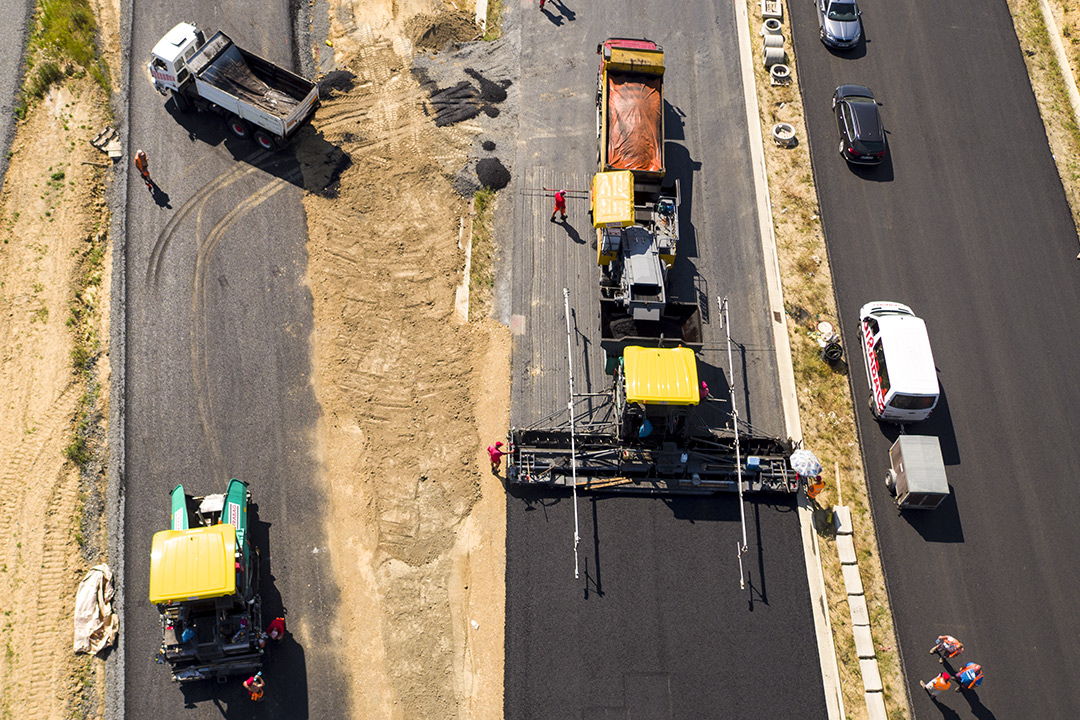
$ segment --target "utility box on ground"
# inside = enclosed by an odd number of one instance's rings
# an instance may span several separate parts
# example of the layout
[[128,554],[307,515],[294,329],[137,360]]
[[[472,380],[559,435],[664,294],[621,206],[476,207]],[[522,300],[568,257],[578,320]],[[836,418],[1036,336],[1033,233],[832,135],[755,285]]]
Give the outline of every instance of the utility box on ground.
[[891,468],[886,474],[886,484],[894,495],[897,506],[901,509],[935,509],[950,493],[938,438],[933,436],[901,435],[890,449]]

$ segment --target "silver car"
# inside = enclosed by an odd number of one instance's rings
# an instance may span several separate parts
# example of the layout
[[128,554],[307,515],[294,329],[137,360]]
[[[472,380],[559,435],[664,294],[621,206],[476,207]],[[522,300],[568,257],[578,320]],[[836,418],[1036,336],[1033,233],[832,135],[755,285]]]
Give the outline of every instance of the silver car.
[[821,39],[826,46],[836,49],[849,49],[855,47],[861,38],[862,30],[860,17],[861,13],[857,6],[855,0],[815,0],[819,22]]

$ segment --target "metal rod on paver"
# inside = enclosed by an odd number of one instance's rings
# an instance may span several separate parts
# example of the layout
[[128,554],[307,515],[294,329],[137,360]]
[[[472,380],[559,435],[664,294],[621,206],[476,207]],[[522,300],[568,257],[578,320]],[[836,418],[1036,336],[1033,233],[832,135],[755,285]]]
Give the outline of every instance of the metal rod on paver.
[[734,371],[728,302],[727,297],[721,298],[717,297],[726,337],[727,353],[729,368],[729,376],[728,380],[732,422],[734,430],[738,496],[740,513],[741,533],[741,542],[738,546],[737,558],[739,563],[740,581],[740,589],[745,589],[745,575],[742,564],[742,557],[747,549],[747,538],[743,497],[743,485],[738,417],[734,385]]
[[564,312],[566,324],[569,397],[567,406],[570,424],[572,488],[574,519],[574,537],[573,542],[574,564],[574,575],[575,579],[579,578],[578,548],[579,542],[579,524],[577,494],[576,455],[576,428],[574,414],[574,387],[572,353],[572,335],[570,319],[569,294],[568,288],[563,287]]

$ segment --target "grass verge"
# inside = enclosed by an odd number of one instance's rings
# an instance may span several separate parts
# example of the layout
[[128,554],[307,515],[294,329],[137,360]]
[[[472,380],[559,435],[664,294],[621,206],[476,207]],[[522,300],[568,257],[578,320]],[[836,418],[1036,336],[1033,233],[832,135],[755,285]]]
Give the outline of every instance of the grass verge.
[[[1007,0],[1016,33],[1028,71],[1031,84],[1044,125],[1048,141],[1071,211],[1075,226],[1080,229],[1080,126],[1069,101],[1063,74],[1066,70],[1060,67],[1052,47],[1050,33],[1042,15],[1039,0]],[[1075,2],[1048,1],[1054,13],[1074,74],[1080,65],[1080,31],[1076,28],[1080,20],[1080,9]]]
[[489,0],[487,8],[485,28],[485,32],[482,39],[485,41],[493,41],[502,36],[502,20],[504,9],[502,0]]
[[39,0],[35,9],[32,29],[26,53],[26,73],[21,93],[15,108],[16,117],[23,118],[29,104],[44,97],[49,88],[66,77],[89,74],[106,93],[110,92],[108,71],[98,51],[97,39],[98,33],[97,23],[88,0]]
[[495,272],[495,249],[493,233],[493,226],[496,197],[496,191],[484,187],[473,195],[471,270],[469,285],[469,317],[470,321],[487,317],[491,311]]
[[[802,101],[797,82],[797,68],[790,36],[787,46],[794,82],[785,86],[771,86],[769,74],[755,58],[755,76],[777,246],[804,442],[824,461],[827,489],[817,498],[818,508],[828,508],[841,500],[851,508],[860,570],[862,577],[889,717],[893,720],[907,720],[911,715],[896,646],[894,627],[870,509],[846,365],[831,367],[821,360],[815,334],[817,323],[826,320],[839,329],[833,287],[806,135]],[[860,667],[855,650],[846,595],[832,528],[823,509],[814,513],[822,548],[821,556],[845,709],[849,718],[867,718]],[[799,144],[784,150],[771,141],[771,127],[782,121],[795,126]],[[752,48],[760,44],[758,2],[746,0]]]

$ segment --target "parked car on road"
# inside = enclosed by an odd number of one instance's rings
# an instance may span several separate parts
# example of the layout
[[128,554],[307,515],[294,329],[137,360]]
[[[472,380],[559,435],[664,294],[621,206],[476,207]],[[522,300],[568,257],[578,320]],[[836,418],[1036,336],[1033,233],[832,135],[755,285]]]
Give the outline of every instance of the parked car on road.
[[854,0],[815,0],[817,9],[821,41],[828,47],[836,49],[850,49],[857,45],[862,36],[861,13]]
[[878,104],[869,88],[858,85],[840,85],[833,94],[832,103],[841,139],[839,152],[849,163],[871,165],[883,162],[887,152],[884,127],[881,120]]
[[876,419],[900,423],[918,422],[927,418],[936,406],[941,392],[925,322],[914,314],[911,308],[900,303],[884,301],[866,303],[860,310],[860,337],[870,394],[869,405]]

